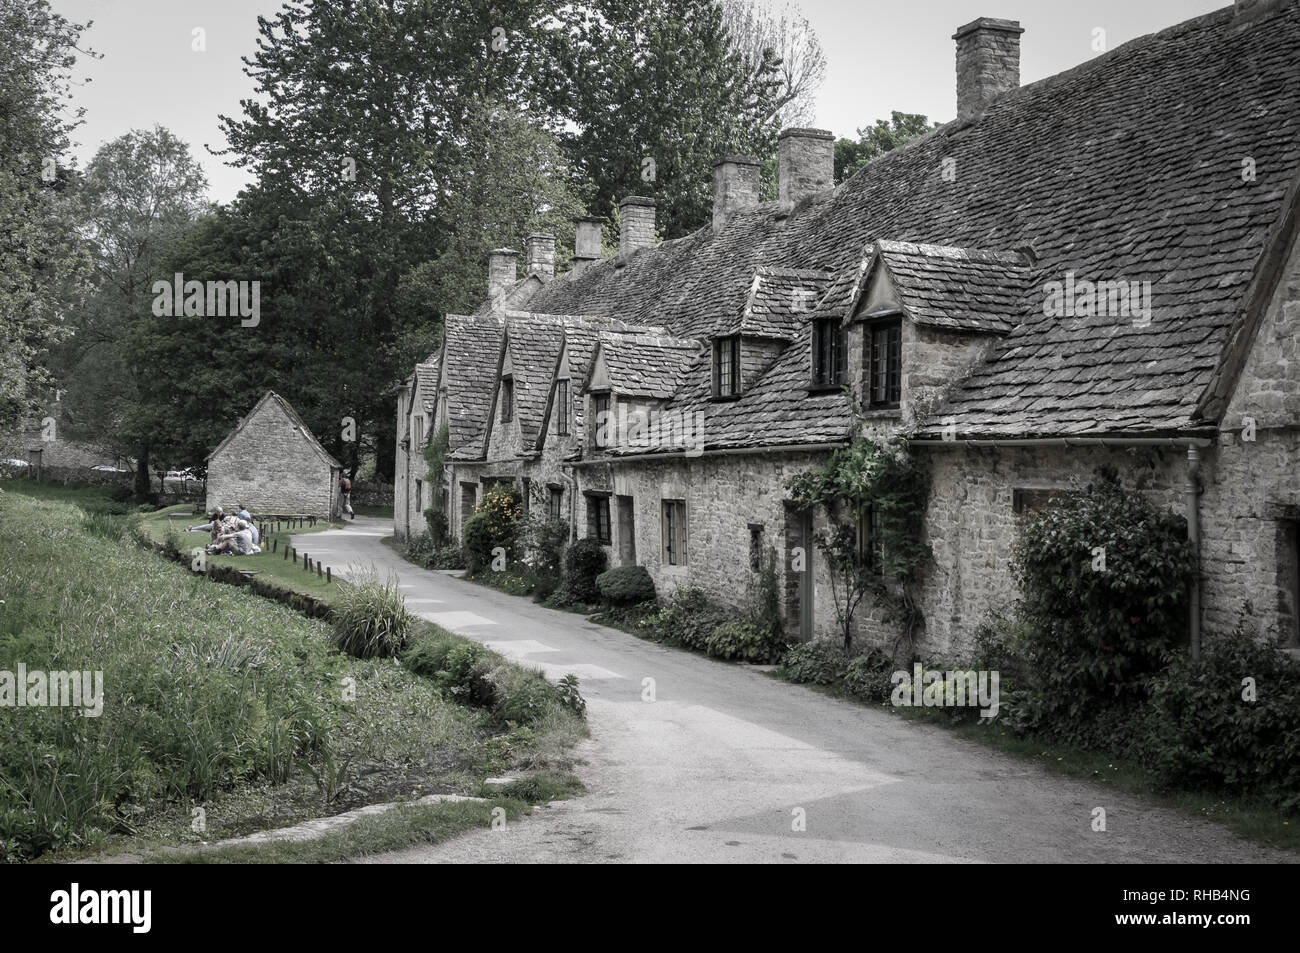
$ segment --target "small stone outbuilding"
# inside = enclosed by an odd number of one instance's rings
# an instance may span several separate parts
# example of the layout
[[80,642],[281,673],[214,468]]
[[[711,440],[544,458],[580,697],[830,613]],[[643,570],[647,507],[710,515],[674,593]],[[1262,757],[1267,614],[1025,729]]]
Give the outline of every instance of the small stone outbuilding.
[[287,401],[269,390],[208,457],[207,506],[209,511],[220,504],[228,513],[242,503],[254,514],[299,514],[329,519],[337,508],[341,464],[320,444]]

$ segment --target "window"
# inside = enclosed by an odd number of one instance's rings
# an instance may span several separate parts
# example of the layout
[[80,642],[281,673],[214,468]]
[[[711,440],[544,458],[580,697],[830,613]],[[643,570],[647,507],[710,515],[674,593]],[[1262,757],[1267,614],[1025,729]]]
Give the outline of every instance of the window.
[[714,344],[714,397],[736,397],[740,392],[740,357],[739,339],[735,337],[717,339]]
[[475,509],[477,493],[477,485],[473,483],[461,483],[461,502],[460,523],[462,535],[466,521],[473,515]]
[[569,386],[571,382],[567,378],[557,380],[555,403],[556,423],[556,435],[567,436],[570,432],[570,419],[571,407]]
[[424,416],[417,416],[413,418],[413,426],[412,430],[413,438],[413,446],[418,450],[423,448],[424,444]]
[[416,499],[416,511],[422,513],[424,509],[424,485],[423,481],[417,479],[415,482],[416,486],[415,501]]
[[601,545],[608,545],[612,542],[610,518],[610,501],[608,496],[587,494],[587,537],[597,540]]
[[613,423],[609,416],[610,408],[610,396],[608,392],[601,392],[592,394],[593,415],[591,423],[592,445],[601,448],[614,445],[614,441],[609,439],[610,429]]
[[662,526],[663,532],[663,558],[666,565],[687,566],[687,533],[686,502],[682,500],[664,500],[662,504],[663,510]]
[[521,509],[524,516],[530,515],[531,507],[532,480],[528,476],[521,478]]
[[842,328],[838,319],[822,319],[814,322],[813,329],[813,366],[812,385],[818,388],[833,388],[842,386],[844,375],[844,352]]
[[512,419],[513,409],[513,377],[503,377],[501,387],[501,399],[502,403],[500,420],[503,422],[508,422]]
[[750,570],[757,573],[762,570],[763,550],[763,538],[764,528],[763,524],[752,524],[748,525],[750,537],[749,554]]
[[563,520],[563,514],[562,506],[564,490],[562,486],[552,484],[548,486],[549,492],[547,510],[547,517],[551,520]]
[[880,511],[875,507],[869,507],[859,520],[857,545],[859,561],[863,562],[874,575],[882,575],[884,570],[883,523]]
[[870,373],[868,404],[873,407],[898,407],[901,397],[901,322],[886,323],[869,327],[870,348],[868,357]]

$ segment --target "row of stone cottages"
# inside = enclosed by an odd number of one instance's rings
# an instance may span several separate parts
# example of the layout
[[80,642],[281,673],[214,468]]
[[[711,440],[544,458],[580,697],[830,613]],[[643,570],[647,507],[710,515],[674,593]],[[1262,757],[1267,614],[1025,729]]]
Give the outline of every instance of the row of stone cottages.
[[[846,443],[857,418],[873,439],[904,431],[933,479],[925,533],[933,552],[921,598],[927,647],[958,651],[984,617],[1016,598],[1008,564],[1018,520],[1044,494],[1111,464],[1162,505],[1185,514],[1201,560],[1189,635],[1241,625],[1297,643],[1300,508],[1300,260],[1296,224],[1300,155],[1300,3],[1245,1],[1134,41],[1062,74],[1020,87],[1018,23],[984,17],[957,30],[958,119],[875,161],[839,187],[832,187],[832,136],[816,129],[787,129],[779,139],[779,201],[759,203],[759,167],[751,158],[727,156],[715,164],[713,222],[688,237],[655,244],[653,200],[626,198],[618,256],[601,258],[598,220],[579,219],[573,267],[557,275],[550,236],[528,237],[523,278],[509,248],[491,254],[488,297],[474,314],[447,318],[444,346],[416,368],[399,395],[395,531],[402,538],[424,529],[423,511],[440,496],[455,529],[490,484],[509,480],[531,501],[607,546],[612,563],[645,565],[663,595],[685,584],[737,602],[768,545],[781,553],[783,601],[791,633],[806,639],[836,630],[825,570],[793,572],[791,550],[809,546],[813,524],[789,505],[784,481]],[[649,411],[649,430],[588,427],[599,412]],[[443,474],[428,474],[421,448],[445,425],[450,440]],[[860,635],[881,637],[864,611]]]

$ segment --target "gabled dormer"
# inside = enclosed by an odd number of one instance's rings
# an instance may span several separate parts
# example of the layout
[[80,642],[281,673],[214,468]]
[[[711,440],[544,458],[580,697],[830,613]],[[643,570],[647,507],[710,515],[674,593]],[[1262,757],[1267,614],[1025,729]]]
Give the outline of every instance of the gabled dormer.
[[[987,356],[993,344],[1023,321],[1029,303],[1029,261],[1023,253],[882,241],[869,245],[848,305],[844,352],[845,384],[849,384],[861,409],[870,417],[895,418],[906,429],[939,412],[951,384],[964,377]],[[813,374],[817,374],[818,348],[814,333]],[[833,312],[826,320],[829,329]]]
[[737,399],[753,386],[776,361],[784,350],[799,337],[803,325],[809,320],[831,279],[829,271],[761,267],[756,271],[743,307],[735,319],[722,327],[710,339],[711,358],[712,398],[721,401]]
[[656,416],[664,403],[676,393],[686,369],[700,356],[700,342],[650,334],[603,332],[598,338],[582,392],[587,426],[585,443],[588,452],[608,452],[664,449],[654,444]]

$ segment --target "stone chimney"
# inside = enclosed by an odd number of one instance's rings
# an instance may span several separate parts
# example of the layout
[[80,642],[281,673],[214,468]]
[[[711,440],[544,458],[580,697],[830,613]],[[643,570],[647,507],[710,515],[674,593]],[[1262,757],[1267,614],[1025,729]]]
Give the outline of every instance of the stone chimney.
[[602,256],[602,230],[604,219],[593,216],[581,216],[574,219],[576,228],[573,261],[573,272],[578,273],[593,261],[598,261]]
[[628,196],[619,203],[620,223],[619,255],[626,255],[642,248],[653,247],[655,243],[655,213],[656,203],[654,199],[641,196]]
[[724,156],[715,160],[713,178],[713,229],[715,233],[723,227],[727,218],[736,210],[757,205],[759,201],[760,177],[760,163],[756,158],[745,156]]
[[534,233],[527,237],[525,245],[525,271],[527,275],[536,274],[545,278],[554,277],[555,267],[555,248],[556,240],[554,235],[542,233]]
[[494,300],[501,296],[517,279],[517,265],[518,251],[507,248],[498,248],[491,251],[489,257],[488,282],[489,297]]
[[959,121],[977,118],[996,98],[1020,86],[1020,36],[1024,31],[1016,21],[984,17],[973,21],[958,29],[952,38],[956,40],[957,108]]
[[788,210],[803,200],[833,187],[834,157],[834,138],[831,132],[819,129],[789,128],[780,132],[778,156],[779,176],[779,197],[782,208]]

